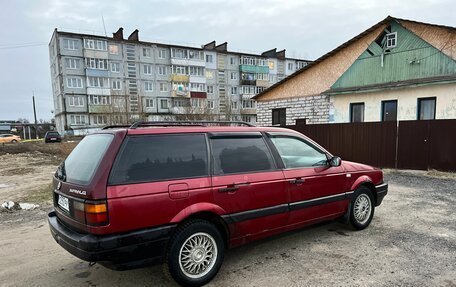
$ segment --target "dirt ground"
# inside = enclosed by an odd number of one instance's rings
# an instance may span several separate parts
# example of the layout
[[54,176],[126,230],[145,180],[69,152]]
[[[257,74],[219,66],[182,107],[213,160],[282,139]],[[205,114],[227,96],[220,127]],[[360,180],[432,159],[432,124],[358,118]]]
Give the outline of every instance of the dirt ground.
[[[456,199],[456,178],[455,174],[385,171],[385,177],[389,182],[390,190],[382,205],[376,211],[371,226],[365,230],[356,232],[339,223],[331,222],[285,234],[228,251],[223,265],[218,275],[208,286],[433,286],[456,287]],[[44,153],[4,154],[0,155],[0,202],[13,199],[40,204],[40,208],[30,211],[0,212],[0,286],[175,286],[163,277],[160,266],[156,266],[123,272],[112,271],[98,265],[90,266],[65,251],[51,237],[45,216],[51,208],[48,194],[50,180],[61,157]]]

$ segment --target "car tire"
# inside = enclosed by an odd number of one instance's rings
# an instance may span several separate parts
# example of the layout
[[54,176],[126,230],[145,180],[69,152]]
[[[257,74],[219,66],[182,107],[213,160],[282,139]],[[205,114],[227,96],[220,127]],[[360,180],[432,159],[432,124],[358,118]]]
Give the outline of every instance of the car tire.
[[217,227],[205,220],[192,220],[178,227],[171,239],[169,243],[163,266],[165,275],[169,278],[173,279],[179,284],[183,286],[201,286],[209,282],[216,275],[222,264],[224,256],[225,245],[221,234]]
[[17,143],[17,140],[14,139],[10,142],[13,143]]
[[362,186],[355,190],[353,199],[350,206],[350,222],[354,229],[359,230],[365,229],[371,222],[374,214],[375,206],[371,190],[368,187]]

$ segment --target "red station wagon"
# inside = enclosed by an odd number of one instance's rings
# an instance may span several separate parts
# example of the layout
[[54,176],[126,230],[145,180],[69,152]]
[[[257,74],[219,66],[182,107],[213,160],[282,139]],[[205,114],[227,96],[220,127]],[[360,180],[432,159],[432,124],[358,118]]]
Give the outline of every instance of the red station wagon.
[[341,219],[358,230],[365,229],[372,220],[375,206],[380,205],[388,189],[381,170],[370,166],[341,160],[302,134],[285,128],[256,127],[240,122],[138,122],[129,127],[107,127],[96,133],[86,136],[59,167],[53,180],[55,210],[48,215],[51,232],[58,244],[80,259],[101,264],[112,269],[126,269],[150,263],[163,263],[167,274],[180,284],[186,286],[200,286],[210,281],[222,265],[225,249],[326,220]]

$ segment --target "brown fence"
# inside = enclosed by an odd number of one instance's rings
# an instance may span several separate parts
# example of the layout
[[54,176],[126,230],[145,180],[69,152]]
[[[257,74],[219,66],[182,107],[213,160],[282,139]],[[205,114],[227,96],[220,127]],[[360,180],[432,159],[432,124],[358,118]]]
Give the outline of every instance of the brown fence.
[[433,169],[449,171],[456,171],[456,120],[434,120],[430,121],[373,122],[355,123],[302,125],[286,126],[308,136],[333,153],[340,156],[344,159],[369,164],[374,166],[407,169]]

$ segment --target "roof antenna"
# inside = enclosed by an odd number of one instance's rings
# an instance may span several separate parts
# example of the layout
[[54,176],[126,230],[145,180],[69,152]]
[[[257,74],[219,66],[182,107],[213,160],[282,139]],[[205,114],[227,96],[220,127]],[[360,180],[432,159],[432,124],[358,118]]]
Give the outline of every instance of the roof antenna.
[[102,16],[102,20],[105,36],[106,37],[107,37],[106,26],[105,28],[105,23],[104,18],[102,13],[101,18]]

